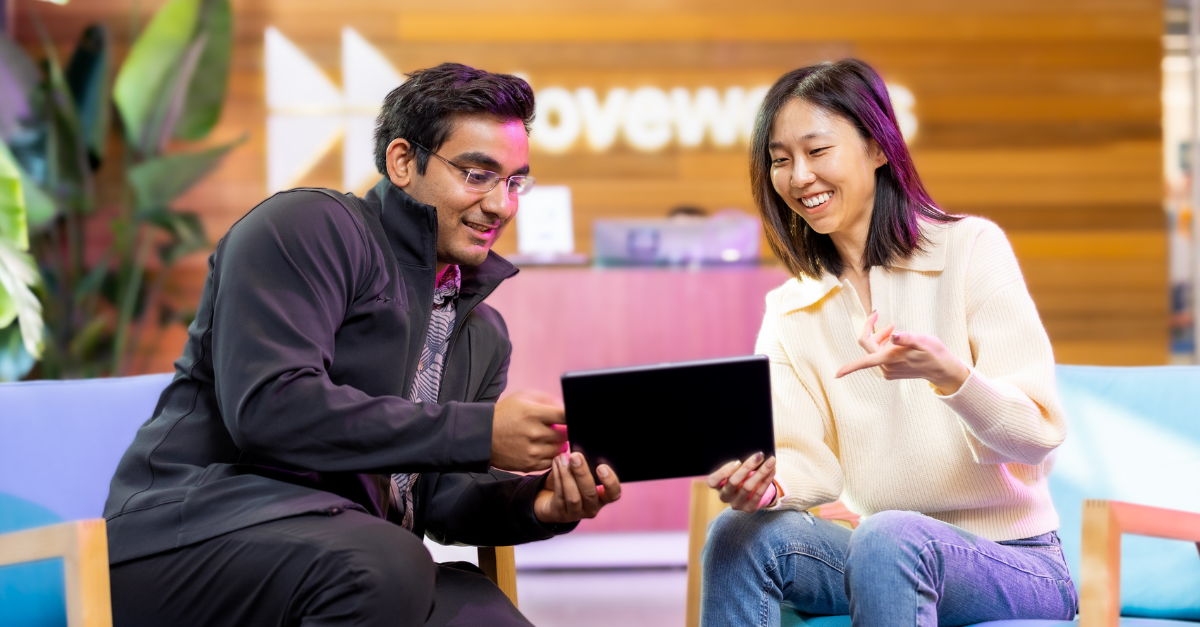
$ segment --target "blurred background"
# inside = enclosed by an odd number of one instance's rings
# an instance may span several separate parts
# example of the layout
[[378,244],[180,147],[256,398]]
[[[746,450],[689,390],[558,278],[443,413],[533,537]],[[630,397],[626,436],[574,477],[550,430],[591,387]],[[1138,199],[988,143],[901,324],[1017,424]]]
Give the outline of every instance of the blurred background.
[[[363,194],[374,184],[371,127],[382,97],[412,70],[451,61],[526,77],[538,96],[530,166],[539,184],[495,249],[523,267],[491,300],[507,319],[515,347],[509,389],[538,388],[555,394],[563,371],[751,353],[764,308],[763,295],[788,278],[765,244],[750,196],[746,139],[764,89],[787,70],[822,61],[858,56],[883,74],[919,171],[934,199],[950,212],[987,216],[1008,232],[1060,363],[1134,365],[1194,362],[1196,349],[1192,294],[1196,279],[1190,187],[1195,85],[1189,53],[1188,9],[1184,0],[941,0],[816,2],[808,0],[676,0],[585,2],[521,0],[511,2],[379,0],[83,1],[0,0],[6,46],[0,59],[0,131],[18,175],[37,189],[24,195],[26,246],[11,224],[0,229],[29,271],[0,288],[0,378],[53,378],[165,372],[179,354],[205,278],[207,253],[233,223],[274,190],[317,185]],[[683,480],[630,485],[624,500],[552,546],[518,548],[523,609],[539,624],[603,624],[630,619],[652,624],[682,620],[687,487]],[[138,36],[182,32],[185,45],[132,44]],[[45,331],[40,347],[30,342],[32,302],[38,302]],[[587,536],[621,541],[586,545]]]

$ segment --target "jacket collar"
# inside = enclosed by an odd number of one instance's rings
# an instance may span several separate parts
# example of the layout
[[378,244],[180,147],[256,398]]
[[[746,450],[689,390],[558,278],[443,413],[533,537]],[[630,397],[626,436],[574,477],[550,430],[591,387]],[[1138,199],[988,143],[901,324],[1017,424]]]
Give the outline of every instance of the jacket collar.
[[[892,264],[891,269],[896,270],[901,269],[919,272],[940,272],[944,270],[946,261],[946,253],[945,238],[948,225],[925,220],[921,220],[919,226],[923,239],[923,246],[906,259],[900,259]],[[819,279],[808,277],[798,277],[786,283],[781,298],[782,313],[786,314],[806,308],[818,302],[835,289],[841,287],[842,283],[838,278],[824,271]]]
[[[436,247],[438,228],[436,208],[417,201],[401,189],[397,187],[386,176],[363,198],[379,214],[384,230],[399,265],[422,267],[432,274],[436,266]],[[461,278],[460,295],[473,294],[487,295],[506,279],[515,275],[518,271],[512,264],[490,250],[485,260],[479,266],[460,266]]]

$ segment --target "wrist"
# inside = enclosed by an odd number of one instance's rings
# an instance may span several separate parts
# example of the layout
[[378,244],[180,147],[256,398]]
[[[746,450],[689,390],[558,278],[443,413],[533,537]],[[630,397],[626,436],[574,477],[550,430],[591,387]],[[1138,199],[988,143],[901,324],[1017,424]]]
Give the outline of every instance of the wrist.
[[943,372],[935,379],[929,379],[930,383],[933,384],[939,394],[946,396],[952,395],[958,391],[965,382],[970,374],[970,369],[959,358],[949,355],[943,367]]

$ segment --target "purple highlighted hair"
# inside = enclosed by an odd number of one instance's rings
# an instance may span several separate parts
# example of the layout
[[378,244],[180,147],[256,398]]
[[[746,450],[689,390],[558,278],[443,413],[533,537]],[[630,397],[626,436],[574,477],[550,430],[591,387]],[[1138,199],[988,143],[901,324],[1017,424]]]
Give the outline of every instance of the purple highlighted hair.
[[[887,267],[896,260],[909,257],[924,244],[918,225],[922,218],[938,222],[950,222],[959,220],[937,207],[921,182],[899,128],[885,84],[876,71],[864,62],[854,59],[803,67],[785,74],[769,90],[757,115],[751,146],[750,169],[754,199],[761,213],[771,248],[793,275],[819,278],[825,270],[836,276],[842,275],[844,265],[829,236],[815,232],[790,209],[774,188],[771,177],[770,136],[780,110],[791,100],[800,99],[841,117],[854,125],[863,140],[874,140],[887,158],[887,163],[876,170],[874,204],[863,262],[863,271],[875,266]],[[792,219],[797,222],[793,236]]]

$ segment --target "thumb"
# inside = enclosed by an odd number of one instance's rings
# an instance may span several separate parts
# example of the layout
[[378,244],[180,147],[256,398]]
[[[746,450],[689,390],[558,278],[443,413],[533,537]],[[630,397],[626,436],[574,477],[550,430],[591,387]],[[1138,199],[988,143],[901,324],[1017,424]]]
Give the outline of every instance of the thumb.
[[902,332],[897,332],[892,335],[891,340],[894,345],[915,349],[920,349],[921,346],[918,340],[912,333]]

